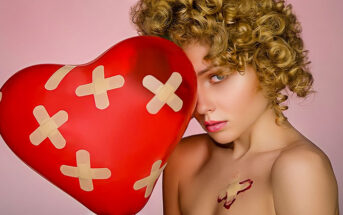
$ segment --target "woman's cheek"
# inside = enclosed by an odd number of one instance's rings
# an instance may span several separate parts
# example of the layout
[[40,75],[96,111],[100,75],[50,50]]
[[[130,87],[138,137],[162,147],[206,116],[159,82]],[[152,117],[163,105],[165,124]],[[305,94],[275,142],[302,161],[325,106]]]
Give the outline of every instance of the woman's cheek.
[[224,104],[227,110],[229,110],[233,112],[233,113],[237,113],[240,112],[249,105],[249,101],[251,100],[252,94],[248,88],[241,82],[240,81],[228,80],[228,82],[224,85],[222,89],[218,89],[224,94],[226,94],[222,96],[226,98]]

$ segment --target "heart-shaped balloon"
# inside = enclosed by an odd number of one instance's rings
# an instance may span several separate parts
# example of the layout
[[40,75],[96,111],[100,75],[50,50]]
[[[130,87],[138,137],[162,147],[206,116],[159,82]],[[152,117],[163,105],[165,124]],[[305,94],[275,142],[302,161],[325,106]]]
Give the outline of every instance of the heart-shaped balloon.
[[180,47],[165,39],[153,36],[137,36],[119,42],[92,62],[81,65],[66,65],[44,64],[28,67],[14,74],[1,88],[0,117],[0,132],[4,140],[15,154],[34,170],[97,214],[134,214],[140,211],[147,202],[158,178],[167,164],[168,157],[184,133],[196,104],[196,77],[192,64]]

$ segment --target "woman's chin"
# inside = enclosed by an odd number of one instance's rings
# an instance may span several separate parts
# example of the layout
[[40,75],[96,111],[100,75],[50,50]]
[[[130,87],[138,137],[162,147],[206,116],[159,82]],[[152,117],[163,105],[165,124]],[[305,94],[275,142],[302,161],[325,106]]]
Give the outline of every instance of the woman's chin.
[[230,138],[227,133],[226,135],[225,133],[225,136],[223,132],[208,132],[208,134],[212,140],[216,145],[224,147],[231,146],[232,144],[233,138]]

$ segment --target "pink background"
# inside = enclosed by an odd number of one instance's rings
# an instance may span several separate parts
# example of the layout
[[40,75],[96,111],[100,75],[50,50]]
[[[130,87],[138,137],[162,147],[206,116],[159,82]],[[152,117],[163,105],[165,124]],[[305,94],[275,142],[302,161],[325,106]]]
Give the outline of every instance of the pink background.
[[[114,44],[136,34],[128,14],[129,8],[137,0],[103,0],[99,1],[89,0],[61,0],[57,1],[35,0],[28,1],[18,0],[0,0],[0,86],[18,70],[31,65],[45,63],[72,64],[82,64],[92,60]],[[343,196],[343,176],[342,159],[343,129],[341,125],[343,118],[341,110],[343,103],[342,89],[343,75],[341,63],[343,62],[342,52],[343,48],[343,4],[341,0],[313,0],[309,1],[301,0],[291,0],[294,10],[303,26],[303,36],[306,48],[310,51],[311,68],[315,79],[314,88],[319,92],[305,101],[293,98],[289,103],[290,107],[286,114],[295,127],[322,149],[330,158],[339,184],[340,196]],[[0,214],[93,214],[89,210],[65,193],[41,177],[16,157],[0,137]],[[161,187],[162,177],[160,177],[148,204],[139,214],[156,215],[162,214],[162,192]],[[204,132],[193,119],[184,136]],[[343,202],[340,197],[341,212]]]

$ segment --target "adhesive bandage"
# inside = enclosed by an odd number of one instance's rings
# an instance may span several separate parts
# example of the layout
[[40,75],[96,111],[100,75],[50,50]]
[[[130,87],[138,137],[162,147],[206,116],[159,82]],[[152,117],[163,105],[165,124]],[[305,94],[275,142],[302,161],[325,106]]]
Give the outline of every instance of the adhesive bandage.
[[60,170],[62,174],[66,176],[79,178],[79,180],[80,188],[85,191],[90,191],[94,190],[93,184],[93,180],[96,179],[106,179],[110,178],[111,174],[111,171],[107,168],[91,168],[90,161],[90,155],[88,151],[84,150],[78,150],[76,153],[76,157],[77,165],[76,167],[72,166],[65,165],[61,165]]
[[45,88],[48,90],[52,90],[56,89],[65,76],[74,68],[77,66],[67,65],[65,65],[57,70],[48,80],[45,85]]
[[2,92],[0,92],[0,103],[2,99]]
[[251,188],[253,181],[250,179],[249,179],[242,181],[239,182],[239,175],[236,175],[233,181],[218,195],[218,199],[217,200],[219,204],[222,200],[225,200],[224,207],[227,209],[229,209],[233,203],[235,201],[238,194],[247,190]]
[[171,76],[165,84],[162,83],[157,79],[154,76],[150,75],[145,76],[143,80],[143,86],[156,95],[149,101],[149,102],[146,106],[147,111],[151,114],[155,114],[159,112],[162,107],[167,103],[175,112],[179,111],[182,107],[183,106],[183,102],[175,93],[175,92],[181,84],[182,80],[182,76],[177,72],[173,72]]
[[51,142],[57,149],[61,149],[62,148],[66,145],[66,141],[58,129],[61,126],[68,120],[68,115],[66,111],[60,111],[54,115],[50,118],[50,117],[47,111],[44,106],[41,105],[34,107],[33,114],[40,126],[32,133],[30,134],[29,138],[30,140],[33,145],[38,145],[43,142],[46,138],[49,138]]
[[97,108],[100,109],[106,109],[109,105],[109,101],[107,91],[122,87],[124,84],[124,80],[123,76],[119,75],[113,76],[108,78],[104,78],[104,66],[100,65],[93,70],[92,75],[92,83],[87,84],[77,87],[76,91],[76,95],[82,97],[80,96],[94,95],[95,103]]
[[147,177],[142,179],[135,182],[134,187],[133,185],[134,190],[138,190],[143,188],[146,187],[145,196],[143,197],[147,198],[152,193],[153,187],[155,183],[159,177],[164,168],[166,167],[167,163],[164,164],[163,167],[160,168],[160,166],[162,162],[161,160],[157,160],[152,166],[150,176]]

